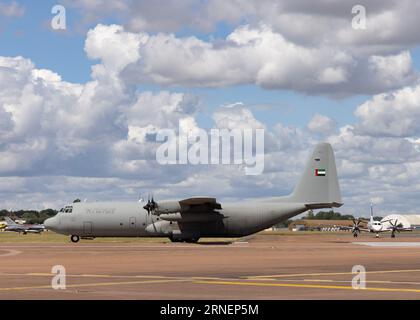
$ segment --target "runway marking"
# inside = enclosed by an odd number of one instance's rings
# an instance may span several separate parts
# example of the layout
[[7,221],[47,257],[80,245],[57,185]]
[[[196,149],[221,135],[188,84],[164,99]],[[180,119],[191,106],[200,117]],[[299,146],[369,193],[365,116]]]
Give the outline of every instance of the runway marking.
[[[255,276],[242,278],[232,277],[196,276],[174,276],[152,275],[121,275],[115,274],[111,275],[109,274],[67,274],[66,277],[81,278],[125,278],[134,279],[138,278],[153,279],[179,279],[195,281],[196,280],[227,280],[244,281],[251,280],[274,281],[290,281],[323,282],[350,282],[347,280],[323,279],[283,279],[288,277],[307,276],[317,276],[340,275],[351,275],[354,273],[348,272],[343,273],[318,273],[296,274],[270,275]],[[0,276],[24,276],[47,277],[52,277],[56,275],[53,273],[0,273]],[[412,270],[395,270],[371,271],[366,273],[374,273],[378,274],[385,273],[413,272],[420,271],[420,269],[416,269]],[[383,283],[406,284],[420,284],[420,282],[408,282],[381,280],[370,280],[369,283]],[[280,279],[274,279],[276,278],[282,278]]]
[[[265,280],[265,278],[279,278],[288,277],[309,276],[315,276],[342,275],[351,275],[356,273],[348,272],[329,272],[331,273],[325,272],[327,273],[312,273],[290,274],[286,274],[270,275],[248,276],[244,277],[247,279],[253,279],[255,280],[260,279]],[[366,274],[378,274],[395,273],[416,272],[420,272],[420,269],[409,269],[405,270],[393,270],[371,271],[366,271]]]
[[[66,288],[91,287],[105,286],[128,285],[140,284],[159,283],[188,282],[198,284],[241,285],[250,286],[287,287],[298,288],[332,289],[355,290],[350,286],[314,284],[285,283],[247,282],[246,279],[240,280],[229,278],[205,277],[176,277],[154,276],[145,276],[141,275],[129,276],[103,275],[68,275],[71,277],[85,277],[121,278],[136,278],[140,277],[153,278],[159,278],[155,279],[138,281],[99,282],[92,283],[70,284]],[[396,288],[368,287],[360,290],[391,292],[407,292],[420,293],[420,289]],[[287,282],[327,282],[331,283],[338,282],[351,282],[347,280],[317,279],[282,279],[276,281]],[[41,286],[34,286],[16,287],[0,288],[0,292],[5,291],[12,291],[38,289],[51,289],[51,285],[45,285]],[[412,285],[420,283],[416,282],[378,281],[367,281],[367,283],[398,284],[407,284]],[[33,276],[53,276],[53,274],[47,273],[28,273],[22,275]]]
[[0,251],[6,251],[7,253],[0,254],[0,257],[5,257],[14,256],[22,253],[21,251],[10,249],[0,249]]
[[[228,285],[257,286],[278,287],[301,288],[327,289],[356,290],[350,286],[326,285],[321,285],[299,284],[274,283],[247,282],[222,281],[221,281],[196,281],[193,283],[200,284],[205,284]],[[358,291],[372,291],[395,292],[405,292],[420,293],[420,289],[393,288],[366,287],[368,288],[357,290]]]
[[[172,276],[150,275],[118,275],[96,274],[67,274],[66,277],[75,278],[120,278],[137,279],[141,278],[148,279],[156,279],[179,280],[192,281],[197,280],[239,280],[236,278],[226,278],[203,276]],[[52,277],[56,275],[52,273],[0,273],[0,276],[24,276],[47,277]]]
[[[90,278],[88,277],[95,278],[151,278],[172,279],[185,279],[186,277],[167,276],[149,275],[118,275],[96,274],[67,274],[66,277],[85,277]],[[56,275],[57,274],[49,273],[0,273],[0,276],[29,276],[48,277],[52,277]],[[192,277],[188,277],[189,280]]]
[[[305,279],[301,280],[295,279],[291,279],[285,280],[287,279],[283,279],[278,281],[296,281],[315,282],[328,282],[335,283],[333,282],[340,283],[351,283],[351,280],[343,280],[323,279]],[[395,284],[414,285],[420,285],[420,282],[415,282],[399,281],[379,280],[367,280],[366,282],[367,284],[371,283],[386,284]]]
[[351,242],[354,244],[367,246],[374,247],[383,247],[401,248],[401,247],[405,248],[420,247],[420,242]]
[[[117,282],[106,282],[92,283],[74,284],[66,285],[66,288],[90,287],[106,286],[125,285],[141,284],[158,283],[183,282],[187,281],[189,280],[181,279],[169,279],[165,280],[157,280],[139,281]],[[36,286],[18,287],[0,288],[0,292],[3,291],[17,291],[21,290],[42,289],[52,289],[51,285],[44,285],[42,286]]]

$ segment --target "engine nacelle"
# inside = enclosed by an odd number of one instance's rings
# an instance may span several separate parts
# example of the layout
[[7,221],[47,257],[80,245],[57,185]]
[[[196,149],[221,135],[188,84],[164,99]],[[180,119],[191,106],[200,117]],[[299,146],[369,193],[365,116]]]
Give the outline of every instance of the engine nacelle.
[[170,222],[168,221],[156,221],[158,222],[150,223],[145,229],[145,231],[149,234],[155,236],[163,236],[172,234],[172,226]]
[[158,202],[154,214],[158,215],[165,214],[176,213],[181,212],[181,208],[182,209],[180,204],[179,201],[161,201],[163,202]]

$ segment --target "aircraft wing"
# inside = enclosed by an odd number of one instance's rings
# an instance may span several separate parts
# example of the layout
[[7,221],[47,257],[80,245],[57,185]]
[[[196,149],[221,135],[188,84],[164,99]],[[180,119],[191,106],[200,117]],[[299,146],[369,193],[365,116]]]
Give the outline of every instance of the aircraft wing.
[[[411,228],[397,228],[396,231],[399,232],[409,232],[414,230]],[[390,232],[393,230],[391,229],[385,229],[381,232]]]
[[413,231],[413,228],[399,228],[396,230],[400,231],[404,231],[402,232],[407,231]]
[[[411,228],[407,228],[400,226],[402,227],[397,227],[396,231],[400,232],[413,231],[413,229]],[[385,229],[384,228],[383,232],[392,231],[392,229],[393,228],[389,227]],[[389,220],[380,221],[383,223],[387,222],[391,222],[395,220],[396,219],[387,219]]]

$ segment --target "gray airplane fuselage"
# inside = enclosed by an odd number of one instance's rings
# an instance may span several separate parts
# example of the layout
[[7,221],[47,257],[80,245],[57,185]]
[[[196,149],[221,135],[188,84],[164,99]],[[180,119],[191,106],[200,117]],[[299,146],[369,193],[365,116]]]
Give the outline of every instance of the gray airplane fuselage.
[[56,232],[68,235],[79,235],[83,237],[163,237],[186,238],[213,237],[236,237],[248,235],[265,229],[309,209],[303,203],[282,203],[280,197],[278,201],[232,203],[224,203],[222,209],[205,212],[196,212],[154,215],[143,208],[144,202],[111,202],[77,203],[73,204],[72,212],[61,212],[48,221],[47,227]]

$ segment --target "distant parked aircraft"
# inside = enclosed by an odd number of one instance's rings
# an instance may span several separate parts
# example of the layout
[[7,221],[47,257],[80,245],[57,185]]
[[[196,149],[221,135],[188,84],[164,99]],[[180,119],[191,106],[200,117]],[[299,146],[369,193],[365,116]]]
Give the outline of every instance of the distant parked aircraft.
[[5,231],[10,231],[17,232],[25,234],[30,233],[40,233],[44,231],[45,229],[44,225],[40,224],[18,224],[9,217],[4,218],[7,224],[6,228],[5,226]]
[[[370,209],[371,213],[370,219],[367,224],[367,228],[360,228],[360,222],[364,221],[361,219],[353,220],[353,227],[340,227],[343,229],[348,229],[352,231],[354,237],[358,237],[358,235],[362,232],[376,233],[376,237],[378,238],[380,233],[387,232],[391,232],[391,238],[395,238],[395,233],[398,232],[412,231],[412,228],[405,228],[398,224],[398,219],[387,220],[383,221],[378,221],[374,220],[373,215],[373,208],[372,204]],[[389,225],[387,226],[384,225],[385,222],[389,222]]]

